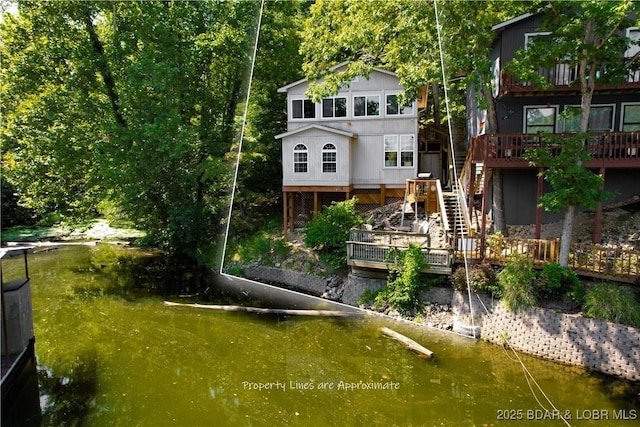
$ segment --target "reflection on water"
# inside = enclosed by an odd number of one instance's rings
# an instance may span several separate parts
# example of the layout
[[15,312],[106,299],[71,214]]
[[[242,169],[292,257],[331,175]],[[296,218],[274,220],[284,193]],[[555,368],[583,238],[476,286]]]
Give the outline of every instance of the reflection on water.
[[[125,425],[254,426],[455,425],[528,425],[545,415],[536,398],[551,410],[539,391],[534,397],[518,362],[500,347],[436,331],[372,320],[297,318],[222,312],[163,306],[163,298],[185,301],[223,302],[209,276],[177,262],[132,249],[101,245],[91,248],[78,246],[32,255],[30,261],[43,425],[77,425],[100,426]],[[631,425],[620,418],[624,414],[631,417],[640,405],[639,386],[591,374],[582,370],[521,356],[538,383],[571,425]],[[434,359],[423,359],[378,332],[383,323],[413,338],[436,353]],[[609,414],[606,422],[584,418],[593,409]],[[566,425],[559,419],[537,421],[536,425]]]

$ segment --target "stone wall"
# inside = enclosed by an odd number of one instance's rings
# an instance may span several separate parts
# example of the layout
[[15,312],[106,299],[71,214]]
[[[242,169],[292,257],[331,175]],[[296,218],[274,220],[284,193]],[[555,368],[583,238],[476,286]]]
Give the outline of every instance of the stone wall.
[[315,296],[322,296],[326,290],[328,283],[327,279],[317,276],[286,269],[256,265],[243,266],[245,277],[249,279],[259,281],[270,284],[281,285],[293,290],[299,290]]
[[497,305],[491,314],[484,316],[482,327],[482,338],[497,344],[503,344],[505,334],[508,338],[510,345],[517,350],[551,360],[584,367],[631,380],[640,381],[640,330],[632,327],[574,315],[561,314],[548,309],[533,308],[513,314],[501,305]]

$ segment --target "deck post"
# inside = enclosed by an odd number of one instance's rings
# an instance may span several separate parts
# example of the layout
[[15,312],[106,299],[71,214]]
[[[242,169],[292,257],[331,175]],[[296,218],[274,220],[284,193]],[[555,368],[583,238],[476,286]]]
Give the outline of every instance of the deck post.
[[[594,244],[601,243],[602,239],[602,215],[603,211],[602,206],[602,202],[599,202],[595,214],[595,225],[592,237],[592,241]],[[600,186],[600,191],[602,191],[604,185],[605,173],[605,168],[601,166],[599,172],[603,179],[603,185]]]
[[539,168],[538,171],[537,192],[536,195],[536,212],[535,235],[535,239],[540,239],[541,235],[542,212],[539,201],[543,194],[543,175],[542,177],[543,168]]
[[289,226],[288,209],[288,193],[287,191],[283,191],[283,232],[286,238],[287,235],[289,230],[288,231]]

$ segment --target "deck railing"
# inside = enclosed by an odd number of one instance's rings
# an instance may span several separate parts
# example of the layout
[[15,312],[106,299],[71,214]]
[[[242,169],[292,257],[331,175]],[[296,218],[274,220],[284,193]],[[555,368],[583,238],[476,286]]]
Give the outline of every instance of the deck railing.
[[[419,245],[430,267],[426,272],[446,274],[451,272],[452,264],[462,262],[465,256],[468,260],[477,261],[484,260],[496,264],[505,264],[513,256],[521,256],[531,261],[535,267],[541,268],[546,264],[559,261],[560,239],[549,240],[492,236],[487,237],[483,255],[481,252],[480,237],[467,237],[459,240],[456,249],[430,247],[429,236],[424,234],[388,231],[352,229],[347,244],[348,264],[352,266],[386,270],[393,259],[389,259],[389,254],[392,249],[406,249],[411,244]],[[581,275],[631,283],[640,284],[640,251],[583,243],[571,245],[569,267]]]
[[423,234],[389,231],[351,229],[347,246],[348,264],[352,266],[379,269],[387,269],[389,264],[395,262],[391,252],[395,249],[402,250],[408,248],[410,244],[421,246],[423,255],[429,266],[424,272],[431,272],[450,273],[452,263],[452,250],[429,248],[430,242],[429,235]]
[[[536,87],[531,81],[523,81],[510,74],[503,72],[501,77],[503,93],[520,92],[529,92],[534,90],[557,91],[580,91],[579,74],[579,67],[570,65],[565,63],[558,63],[554,66],[549,68],[540,68],[537,73],[542,77],[552,86],[549,88]],[[604,83],[598,82],[596,85],[596,90],[601,89],[607,90],[618,89],[627,89],[640,87],[640,73],[636,70],[629,70],[626,80],[616,83]]]
[[[571,245],[569,259],[569,267],[581,275],[640,284],[640,251],[583,243],[579,244],[575,243]],[[530,260],[536,268],[559,260],[560,239],[549,240],[539,239],[513,238],[497,236],[487,236],[484,256],[480,251],[479,238],[467,238],[465,244],[459,244],[455,256],[456,261],[460,262],[465,255],[469,259],[477,261],[484,260],[498,264],[508,263],[509,258],[516,255]]]
[[[551,135],[537,134],[501,134],[499,135],[484,135],[474,138],[472,146],[472,153],[475,161],[493,162],[498,161],[502,164],[510,162],[521,162],[525,160],[525,154],[528,149],[544,147],[559,151],[562,147],[553,141],[551,137],[565,136],[571,138],[575,134],[555,134]],[[608,132],[606,133],[595,133],[590,135],[586,143],[586,149],[590,154],[593,161],[621,161],[633,164],[640,164],[640,132]]]

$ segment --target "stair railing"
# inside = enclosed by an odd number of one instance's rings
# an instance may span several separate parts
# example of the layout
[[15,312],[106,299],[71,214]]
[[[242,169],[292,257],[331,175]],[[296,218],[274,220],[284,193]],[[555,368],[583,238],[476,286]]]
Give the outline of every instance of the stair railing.
[[[458,188],[456,196],[458,204],[458,208],[461,213],[464,224],[470,235],[471,229],[471,222],[469,213],[467,207],[466,197],[465,193],[462,188]],[[469,237],[468,235],[463,237]]]
[[[437,193],[438,199],[439,208],[441,216],[441,220],[445,233],[447,241],[449,237],[450,227],[446,206],[444,200],[443,193],[440,180],[436,180]],[[449,242],[444,242],[447,243]]]

